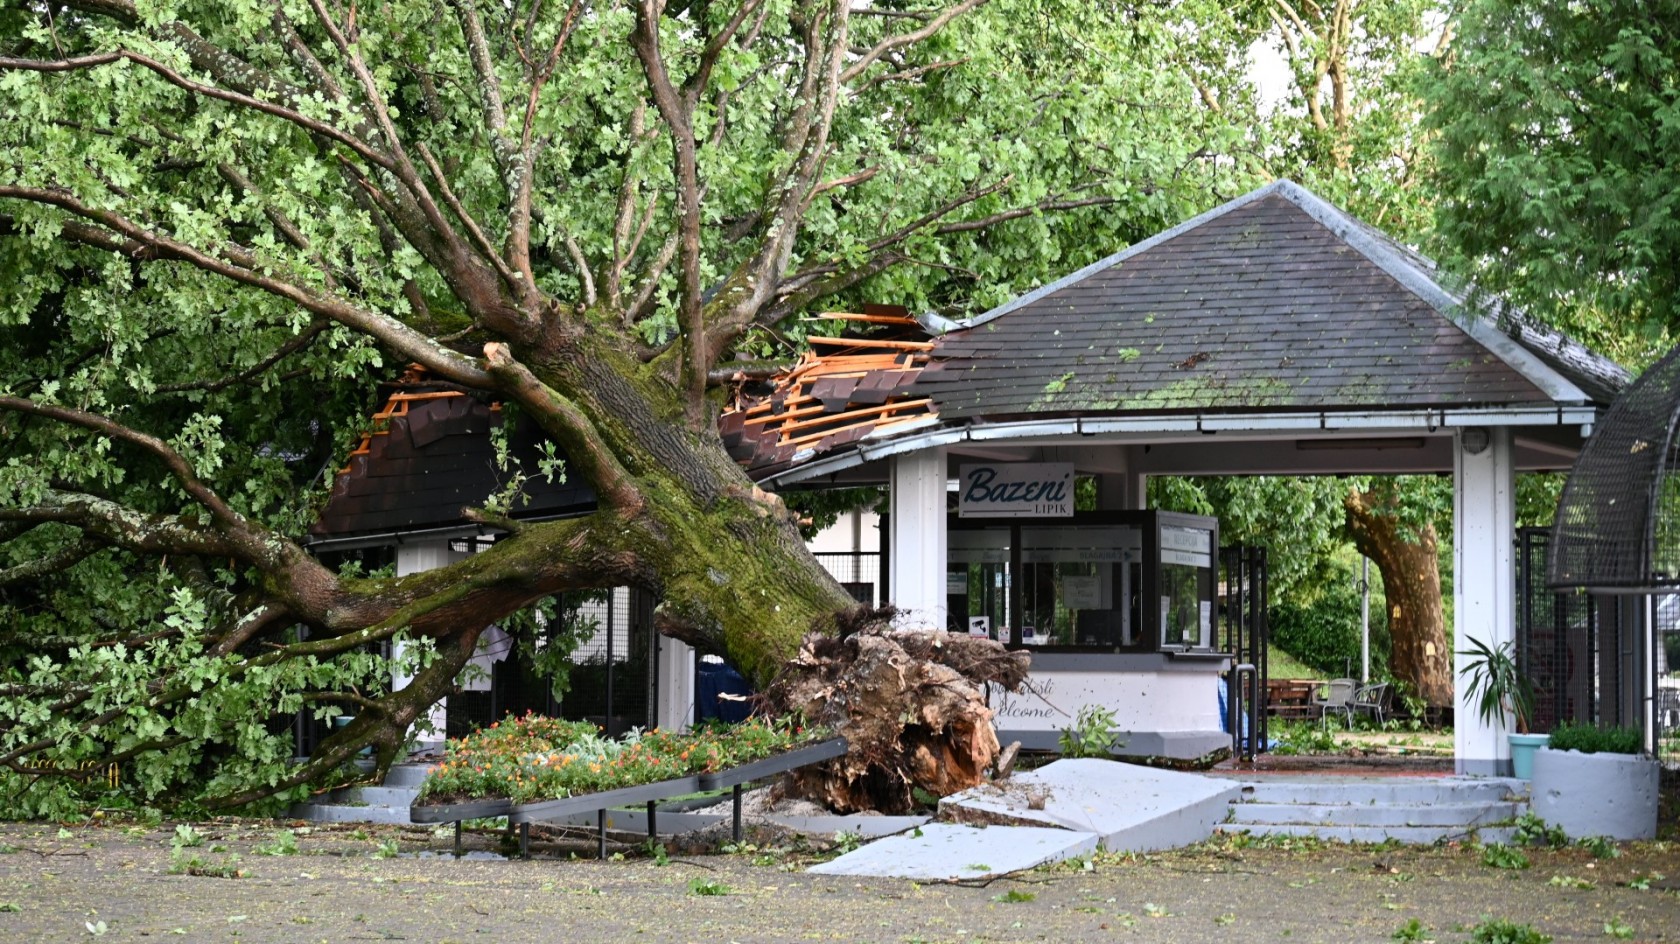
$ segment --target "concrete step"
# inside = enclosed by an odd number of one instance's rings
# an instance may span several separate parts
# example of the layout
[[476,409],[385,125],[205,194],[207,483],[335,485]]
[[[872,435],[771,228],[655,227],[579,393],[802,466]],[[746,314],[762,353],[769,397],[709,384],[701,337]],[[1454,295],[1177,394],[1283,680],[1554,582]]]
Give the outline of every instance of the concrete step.
[[1003,782],[985,784],[941,799],[940,818],[974,825],[995,824],[1050,826],[1097,834],[1104,849],[1111,851],[1147,851],[1180,847],[1207,839],[1215,825],[1226,820],[1241,784],[1230,780],[1098,759],[1061,759],[1036,770],[1020,773]]
[[309,802],[296,804],[289,813],[292,817],[318,822],[411,823],[410,808],[426,775],[435,765],[430,763],[406,763],[392,765],[382,785],[349,787],[331,791]]
[[419,792],[416,787],[369,786],[357,786],[334,790],[316,798],[313,802],[329,804],[348,805],[377,805],[407,808],[412,805]]
[[1230,824],[1293,824],[1359,827],[1424,826],[1463,827],[1512,822],[1527,808],[1523,804],[1513,802],[1368,805],[1241,802],[1232,806]]
[[1527,798],[1528,781],[1505,778],[1462,778],[1430,777],[1426,778],[1393,778],[1381,780],[1317,781],[1275,780],[1241,782],[1240,803],[1339,805],[1405,805],[1409,806],[1511,802]]
[[945,823],[931,823],[911,833],[903,833],[872,842],[828,862],[810,867],[807,871],[816,874],[907,878],[917,880],[949,881],[963,879],[984,879],[1091,854],[1098,849],[1098,834],[1048,827],[1022,826],[994,826],[987,828]]
[[1217,833],[1231,835],[1312,837],[1324,840],[1347,843],[1380,843],[1392,840],[1406,844],[1426,845],[1446,841],[1462,841],[1474,837],[1485,843],[1511,843],[1516,832],[1513,827],[1405,826],[1332,826],[1305,824],[1231,824],[1218,826]]
[[393,765],[389,770],[382,784],[387,787],[403,787],[418,788],[426,776],[437,764],[431,763],[404,763]]
[[293,806],[288,814],[293,818],[316,822],[355,822],[412,825],[409,806],[396,807],[383,805],[359,805],[324,803],[300,803]]

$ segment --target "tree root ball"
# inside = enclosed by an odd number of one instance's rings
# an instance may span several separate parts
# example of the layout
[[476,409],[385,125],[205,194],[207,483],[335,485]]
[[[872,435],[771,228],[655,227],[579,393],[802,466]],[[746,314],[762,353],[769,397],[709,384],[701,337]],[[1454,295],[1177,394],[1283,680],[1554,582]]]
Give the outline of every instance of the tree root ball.
[[830,727],[850,742],[847,756],[796,772],[793,792],[844,813],[869,810],[891,815],[909,812],[917,805],[916,790],[941,797],[979,784],[1000,752],[987,699],[988,682],[1017,692],[1027,675],[1030,655],[1011,651],[992,640],[934,631],[896,631],[874,627],[839,637],[813,633],[765,694],[777,709],[799,712],[811,723]]

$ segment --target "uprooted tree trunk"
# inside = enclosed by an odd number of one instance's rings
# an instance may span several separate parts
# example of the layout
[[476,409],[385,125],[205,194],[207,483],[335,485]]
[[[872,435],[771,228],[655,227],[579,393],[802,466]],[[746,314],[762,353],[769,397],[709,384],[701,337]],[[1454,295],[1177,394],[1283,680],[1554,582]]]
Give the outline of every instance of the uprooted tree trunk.
[[905,813],[917,804],[917,790],[942,797],[980,783],[1000,752],[987,699],[988,684],[1015,692],[1027,676],[1029,654],[1004,650],[993,641],[935,631],[894,631],[878,626],[840,637],[813,633],[767,694],[773,706],[801,713],[809,722],[832,727],[849,741],[848,754],[832,762],[800,769],[793,777],[796,792],[842,813],[871,810],[887,814]]

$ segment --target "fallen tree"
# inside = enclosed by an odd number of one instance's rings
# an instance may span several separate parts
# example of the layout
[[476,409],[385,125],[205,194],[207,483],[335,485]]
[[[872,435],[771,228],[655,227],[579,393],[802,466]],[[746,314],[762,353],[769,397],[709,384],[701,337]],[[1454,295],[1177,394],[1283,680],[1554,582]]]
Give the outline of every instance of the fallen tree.
[[[1189,82],[1165,82],[1151,57],[1182,35],[1149,18],[1052,23],[1083,34],[1086,47],[1072,52],[1024,24],[1050,7],[1002,2],[590,3],[221,3],[72,0],[8,10],[0,18],[0,265],[13,289],[0,312],[0,711],[0,763],[21,778],[86,776],[88,762],[124,761],[143,796],[181,790],[223,808],[326,782],[365,745],[390,765],[413,723],[453,687],[486,624],[565,590],[634,585],[657,594],[659,630],[725,656],[761,685],[776,676],[812,630],[851,618],[852,601],[807,551],[782,500],[757,489],[725,451],[714,427],[722,383],[747,359],[789,353],[807,328],[796,316],[825,299],[871,292],[905,304],[982,305],[1213,200],[1205,191],[1228,169],[1208,143],[1223,119],[1191,107]],[[418,363],[440,382],[519,411],[599,498],[595,514],[563,521],[519,522],[491,502],[466,514],[502,536],[489,550],[437,571],[397,577],[326,568],[299,543],[324,483],[365,420],[369,388],[390,363]],[[909,763],[985,766],[984,702],[967,695],[939,708],[962,740]],[[296,710],[356,715],[298,767],[280,720]],[[383,645],[400,639],[413,682],[393,692]]]

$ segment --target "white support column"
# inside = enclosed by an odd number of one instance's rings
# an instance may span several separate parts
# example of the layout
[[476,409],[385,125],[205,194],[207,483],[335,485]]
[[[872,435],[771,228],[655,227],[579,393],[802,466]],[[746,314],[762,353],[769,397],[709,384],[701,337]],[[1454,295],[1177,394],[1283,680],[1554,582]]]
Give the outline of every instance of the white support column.
[[1097,476],[1097,510],[1118,511],[1131,509],[1129,502],[1129,490],[1130,480],[1133,476],[1127,472],[1106,472]]
[[890,485],[891,516],[890,581],[891,602],[898,607],[897,626],[946,629],[947,615],[946,594],[947,542],[946,527],[947,473],[945,451],[937,447],[892,458]]
[[655,637],[658,648],[656,669],[658,673],[656,724],[659,729],[681,732],[694,721],[696,660],[695,650],[686,643],[656,633]]
[[1148,509],[1148,485],[1149,475],[1145,473],[1127,473],[1128,486],[1127,491],[1127,509],[1139,511]]
[[1125,510],[1146,510],[1148,506],[1148,473],[1137,470],[1143,467],[1142,457],[1147,446],[1126,446],[1125,500],[1126,504],[1122,506]]
[[[397,545],[396,576],[406,576],[446,566],[452,562],[448,539],[411,542]],[[410,728],[410,737],[416,739],[415,748],[441,745],[446,738],[447,697],[435,703],[426,714],[433,731],[422,734],[414,728]],[[400,671],[393,671],[392,687],[394,691],[404,689],[412,680],[412,676]],[[401,642],[393,648],[393,656],[400,659],[405,647]]]
[[1492,648],[1515,640],[1515,582],[1513,544],[1515,536],[1514,468],[1512,438],[1508,428],[1462,429],[1454,434],[1454,643],[1455,743],[1457,773],[1475,775],[1510,775],[1509,724],[1493,727],[1485,724],[1468,696],[1468,687],[1460,673],[1468,659],[1457,654],[1476,639]]

